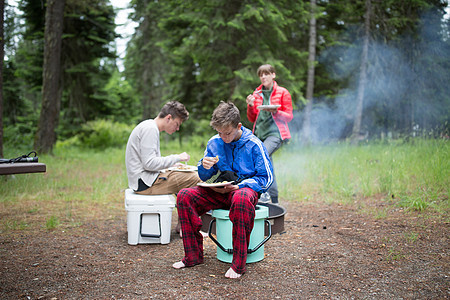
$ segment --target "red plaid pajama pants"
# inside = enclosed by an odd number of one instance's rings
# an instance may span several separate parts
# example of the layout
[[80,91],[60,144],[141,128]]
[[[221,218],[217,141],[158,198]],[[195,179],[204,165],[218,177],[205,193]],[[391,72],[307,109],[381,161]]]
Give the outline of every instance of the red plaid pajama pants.
[[233,246],[233,257],[231,267],[235,272],[241,274],[246,271],[246,267],[247,251],[251,232],[253,228],[255,215],[255,209],[258,199],[258,193],[249,188],[243,188],[224,194],[218,193],[209,188],[197,186],[180,190],[177,196],[177,208],[181,226],[185,256],[181,261],[187,266],[193,266],[197,264],[203,263],[203,237],[199,231],[203,225],[200,216],[212,209],[230,209],[229,218],[233,224],[232,234]]

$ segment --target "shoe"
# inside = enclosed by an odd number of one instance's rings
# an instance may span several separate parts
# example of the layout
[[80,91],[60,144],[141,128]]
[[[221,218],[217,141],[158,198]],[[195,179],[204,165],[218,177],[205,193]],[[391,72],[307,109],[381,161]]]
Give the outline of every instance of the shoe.
[[271,200],[270,196],[267,192],[262,194],[261,195],[258,201],[260,203],[267,203],[271,202]]

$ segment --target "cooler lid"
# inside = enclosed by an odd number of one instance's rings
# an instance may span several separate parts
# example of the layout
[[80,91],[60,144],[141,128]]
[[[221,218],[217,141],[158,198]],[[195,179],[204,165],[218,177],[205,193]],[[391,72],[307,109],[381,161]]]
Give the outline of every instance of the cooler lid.
[[173,194],[165,195],[142,195],[134,193],[131,189],[127,189],[125,192],[125,206],[143,205],[147,206],[152,205],[175,205],[176,201],[175,197]]

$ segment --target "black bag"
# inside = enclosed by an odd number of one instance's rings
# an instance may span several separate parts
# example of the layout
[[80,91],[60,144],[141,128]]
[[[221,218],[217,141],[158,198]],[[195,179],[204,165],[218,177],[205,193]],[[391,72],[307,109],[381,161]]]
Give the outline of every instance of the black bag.
[[218,177],[213,181],[214,183],[226,181],[232,182],[235,184],[239,183],[241,181],[236,173],[232,171],[219,171],[220,173]]

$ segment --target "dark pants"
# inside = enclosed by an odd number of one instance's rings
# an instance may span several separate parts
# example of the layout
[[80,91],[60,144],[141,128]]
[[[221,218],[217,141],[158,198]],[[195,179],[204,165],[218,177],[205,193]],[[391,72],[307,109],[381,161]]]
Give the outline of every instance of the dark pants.
[[[274,136],[268,136],[263,142],[268,151],[269,156],[273,166],[274,167],[273,158],[272,159],[272,154],[276,151],[281,147],[283,142],[280,137]],[[274,168],[273,175],[273,183],[269,189],[268,188],[268,192],[271,198],[272,203],[278,203],[278,190],[275,173],[275,168]]]

